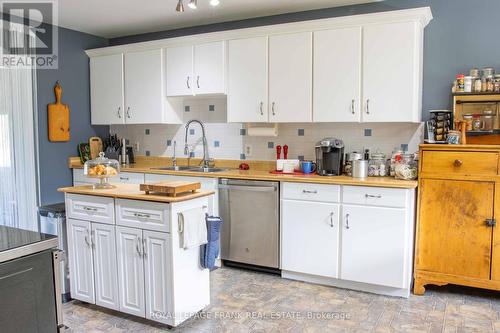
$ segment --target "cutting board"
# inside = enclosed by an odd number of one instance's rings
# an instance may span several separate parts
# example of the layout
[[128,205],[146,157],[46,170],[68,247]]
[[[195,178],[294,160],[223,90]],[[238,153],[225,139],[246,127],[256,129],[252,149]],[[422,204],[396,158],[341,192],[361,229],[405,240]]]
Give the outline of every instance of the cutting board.
[[194,192],[202,187],[199,182],[180,181],[169,181],[167,182],[162,182],[146,184],[140,184],[140,190],[145,192],[147,194],[153,192],[157,194],[160,193],[165,194],[169,196],[176,196],[183,193],[190,192]]
[[99,153],[103,151],[103,143],[100,137],[92,137],[89,139],[90,153],[90,158],[93,159],[97,158],[99,155]]
[[55,97],[55,103],[51,104],[48,104],[48,133],[49,141],[54,142],[61,142],[70,140],[70,120],[69,116],[70,112],[68,105],[66,105],[61,103],[62,89],[58,81],[54,87]]

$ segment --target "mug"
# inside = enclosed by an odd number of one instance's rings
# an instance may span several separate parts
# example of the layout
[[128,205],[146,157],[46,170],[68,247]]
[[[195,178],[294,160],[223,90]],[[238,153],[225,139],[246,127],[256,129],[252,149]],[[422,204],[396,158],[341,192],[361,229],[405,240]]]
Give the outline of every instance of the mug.
[[313,173],[316,171],[317,167],[316,163],[315,163],[311,161],[302,161],[301,164],[301,168],[303,173],[308,174]]

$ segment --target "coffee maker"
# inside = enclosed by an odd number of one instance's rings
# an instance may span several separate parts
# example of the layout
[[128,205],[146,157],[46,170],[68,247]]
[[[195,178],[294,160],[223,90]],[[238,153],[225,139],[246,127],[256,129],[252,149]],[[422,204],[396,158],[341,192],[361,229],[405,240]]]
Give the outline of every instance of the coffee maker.
[[317,171],[318,175],[327,176],[338,176],[342,174],[343,163],[344,153],[344,144],[342,140],[334,138],[324,138],[316,144],[315,148],[317,165]]

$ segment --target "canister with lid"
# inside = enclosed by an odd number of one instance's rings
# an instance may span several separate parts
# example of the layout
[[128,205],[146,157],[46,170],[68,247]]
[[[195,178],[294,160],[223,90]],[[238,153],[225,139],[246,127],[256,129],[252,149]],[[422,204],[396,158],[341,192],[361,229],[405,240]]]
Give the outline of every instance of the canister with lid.
[[388,174],[388,170],[386,162],[385,154],[384,154],[380,152],[376,152],[371,154],[371,159],[369,160],[368,175],[371,176],[387,176]]

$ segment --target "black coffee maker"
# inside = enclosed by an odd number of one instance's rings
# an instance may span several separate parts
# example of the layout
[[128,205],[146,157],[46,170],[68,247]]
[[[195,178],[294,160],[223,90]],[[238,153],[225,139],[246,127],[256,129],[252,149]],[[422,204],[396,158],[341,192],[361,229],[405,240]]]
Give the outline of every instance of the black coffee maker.
[[317,174],[324,176],[338,176],[342,174],[344,153],[344,144],[342,140],[334,138],[324,138],[316,144],[315,148],[317,165]]

